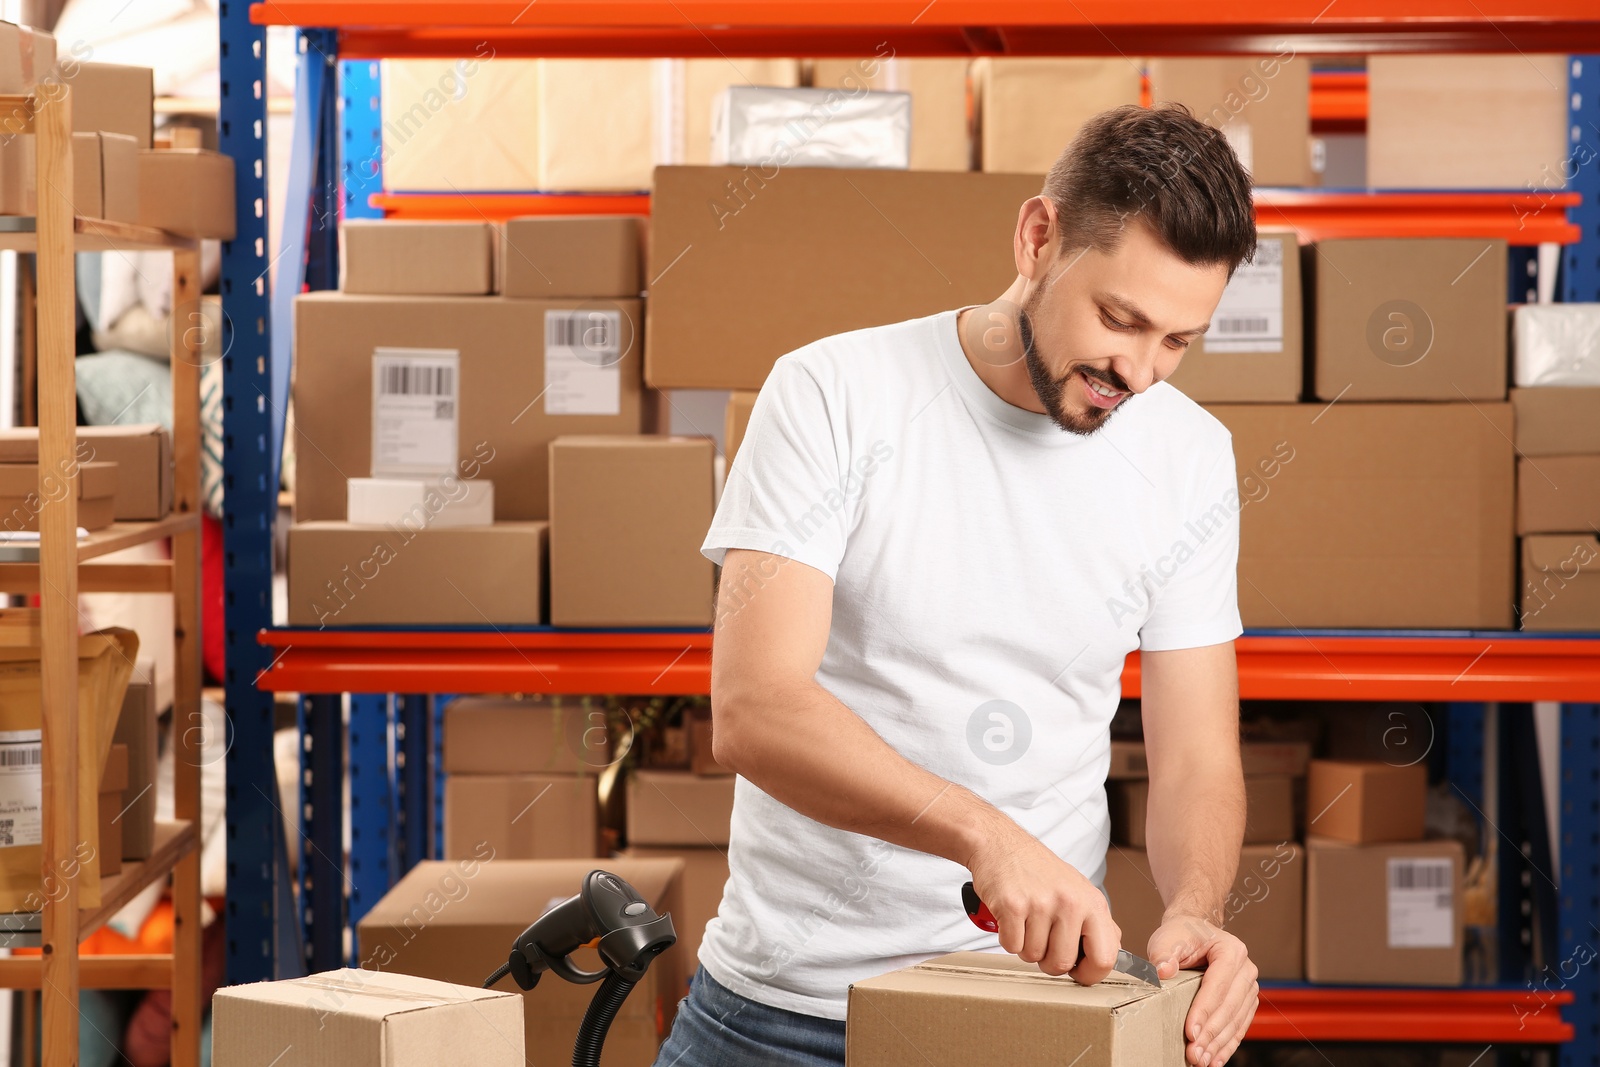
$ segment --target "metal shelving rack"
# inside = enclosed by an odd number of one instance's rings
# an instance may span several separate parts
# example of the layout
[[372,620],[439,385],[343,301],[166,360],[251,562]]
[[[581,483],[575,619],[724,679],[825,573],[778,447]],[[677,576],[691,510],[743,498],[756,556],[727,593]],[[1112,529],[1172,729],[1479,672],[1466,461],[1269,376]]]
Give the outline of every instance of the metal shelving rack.
[[[199,242],[141,226],[73,215],[68,191],[72,188],[71,92],[59,81],[28,96],[0,96],[0,131],[35,137],[37,216],[12,220],[0,234],[0,248],[36,254],[37,282],[40,561],[0,564],[0,591],[40,594],[43,789],[41,956],[0,959],[0,987],[41,990],[43,1063],[48,1067],[70,1067],[78,1063],[80,988],[168,989],[172,992],[173,1064],[199,1067],[201,1022],[200,765],[200,488],[199,343],[194,331],[172,330],[170,357],[173,380],[175,487],[173,513],[158,522],[116,522],[80,541],[76,536],[79,463],[76,432],[74,252],[155,249],[173,252],[173,313],[200,300]],[[80,907],[80,850],[79,829],[79,590],[171,593],[174,602],[175,692],[174,821],[158,824],[152,855],[100,880],[98,906]],[[79,958],[79,944],[148,886],[173,875],[174,943],[170,955]],[[171,542],[171,561],[129,564],[90,562],[120,548],[160,540]]]
[[[581,633],[532,628],[504,631],[379,629],[318,632],[271,628],[267,595],[276,464],[265,451],[283,414],[256,399],[280,394],[287,367],[267,359],[269,329],[260,275],[264,222],[241,215],[241,234],[224,257],[224,292],[229,320],[256,324],[242,352],[236,341],[226,379],[229,695],[235,738],[229,765],[230,876],[229,921],[230,983],[344,963],[343,931],[426,849],[430,803],[425,755],[437,744],[437,710],[453,692],[704,694],[710,682],[708,633]],[[1285,40],[1303,55],[1402,52],[1600,52],[1600,12],[1587,0],[1342,0],[1290,13],[1262,0],[1210,6],[1179,0],[1127,5],[1116,0],[745,0],[454,0],[279,0],[251,5],[223,0],[223,146],[241,159],[241,206],[260,196],[262,131],[260,32],[265,23],[322,28],[302,35],[305,139],[339,144],[345,161],[336,172],[324,151],[319,170],[293,186],[311,205],[306,243],[292,233],[284,256],[306,264],[313,288],[331,284],[332,216],[495,217],[542,212],[648,212],[648,196],[408,196],[385,193],[375,161],[380,143],[376,59],[407,56],[466,57],[487,40],[499,56],[858,56],[889,40],[899,55],[1243,54],[1275,51]],[[1449,773],[1465,797],[1483,799],[1485,702],[1513,703],[1502,724],[1527,700],[1562,703],[1559,953],[1589,940],[1600,900],[1600,634],[1251,631],[1238,645],[1245,698],[1447,701]],[[1292,987],[1268,990],[1251,1036],[1277,1040],[1478,1040],[1519,1048],[1560,1043],[1562,1065],[1600,1066],[1600,971],[1588,965],[1539,999],[1545,1010],[1519,1018],[1531,991],[1515,983],[1488,989],[1403,991]],[[1600,300],[1600,167],[1589,165],[1520,228],[1516,219],[1531,194],[1513,192],[1372,194],[1263,190],[1257,200],[1263,224],[1289,222],[1306,235],[1505,235],[1525,256],[1537,242],[1564,243],[1562,297]],[[306,741],[306,840],[301,847],[311,941],[302,957],[281,928],[291,894],[274,815],[256,784],[270,780],[270,692],[301,692]],[[1320,74],[1313,90],[1314,119],[1333,129],[1359,129],[1365,113],[1365,82],[1358,74]],[[1574,151],[1600,119],[1600,59],[1573,56],[1571,115]],[[327,857],[340,855],[338,768],[345,753],[340,694],[349,694],[352,836],[348,871]],[[1125,692],[1138,693],[1137,657],[1123,677]],[[1507,932],[1515,942],[1525,920],[1514,915]]]

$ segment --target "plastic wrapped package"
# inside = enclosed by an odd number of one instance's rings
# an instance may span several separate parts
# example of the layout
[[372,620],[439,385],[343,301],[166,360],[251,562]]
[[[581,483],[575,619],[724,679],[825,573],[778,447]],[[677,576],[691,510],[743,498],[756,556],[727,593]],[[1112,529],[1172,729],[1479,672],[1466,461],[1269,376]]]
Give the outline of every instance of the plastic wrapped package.
[[910,166],[911,94],[857,90],[733,86],[718,95],[713,122],[712,163],[740,166],[779,167],[783,166],[906,169]]
[[1515,386],[1600,386],[1600,303],[1519,305],[1513,312],[1513,378]]

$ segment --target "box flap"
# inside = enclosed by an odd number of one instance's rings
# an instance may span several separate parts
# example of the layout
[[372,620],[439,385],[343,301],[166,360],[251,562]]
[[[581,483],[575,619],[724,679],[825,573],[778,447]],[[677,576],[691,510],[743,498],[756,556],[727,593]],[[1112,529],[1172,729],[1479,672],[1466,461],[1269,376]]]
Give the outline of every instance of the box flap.
[[949,954],[855,984],[867,988],[913,988],[933,994],[1067,1005],[1113,1011],[1199,979],[1200,972],[1186,971],[1164,984],[1161,990],[1116,971],[1094,986],[1081,986],[1068,976],[1048,976],[1035,964],[1006,953],[972,951]]
[[1600,571],[1600,537],[1581,534],[1531,535],[1523,537],[1523,550],[1527,563],[1537,570],[1558,570],[1568,577],[1572,577],[1575,567],[1578,572],[1593,573]]
[[518,995],[501,990],[488,990],[396,973],[365,969],[345,968],[285,981],[263,982],[220,989],[217,996],[254,1002],[336,1010],[342,1013],[368,1018],[383,1018],[394,1014],[467,1001],[477,1001]]

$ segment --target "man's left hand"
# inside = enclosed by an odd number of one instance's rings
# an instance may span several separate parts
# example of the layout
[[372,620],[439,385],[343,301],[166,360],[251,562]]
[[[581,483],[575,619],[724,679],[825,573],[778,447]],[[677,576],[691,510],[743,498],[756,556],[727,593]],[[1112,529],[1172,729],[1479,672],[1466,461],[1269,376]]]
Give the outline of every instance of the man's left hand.
[[1148,948],[1150,961],[1156,965],[1162,981],[1175,977],[1180,969],[1205,968],[1205,975],[1185,1021],[1186,1061],[1196,1067],[1218,1067],[1228,1061],[1239,1045],[1258,1007],[1258,971],[1242,941],[1203,918],[1169,916],[1151,937]]

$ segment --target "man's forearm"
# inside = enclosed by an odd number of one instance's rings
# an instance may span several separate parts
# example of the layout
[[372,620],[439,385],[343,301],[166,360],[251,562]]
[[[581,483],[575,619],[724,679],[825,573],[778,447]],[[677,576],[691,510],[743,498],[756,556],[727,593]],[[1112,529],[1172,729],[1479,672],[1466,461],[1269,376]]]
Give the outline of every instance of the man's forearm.
[[1221,925],[1221,911],[1236,874],[1245,823],[1245,800],[1243,779],[1236,756],[1163,768],[1163,777],[1151,779],[1146,835],[1152,872],[1165,904],[1166,917],[1201,916]]

